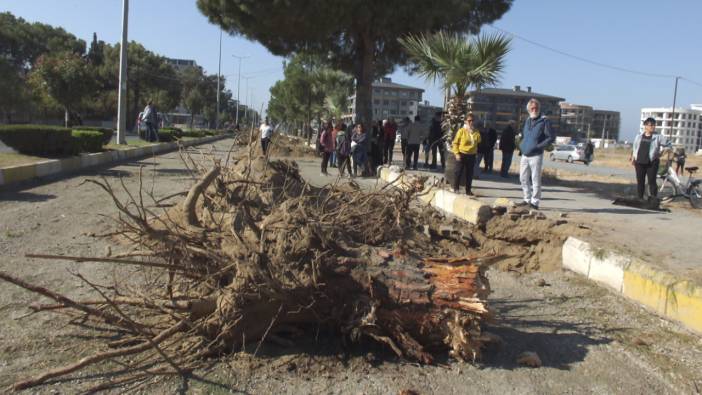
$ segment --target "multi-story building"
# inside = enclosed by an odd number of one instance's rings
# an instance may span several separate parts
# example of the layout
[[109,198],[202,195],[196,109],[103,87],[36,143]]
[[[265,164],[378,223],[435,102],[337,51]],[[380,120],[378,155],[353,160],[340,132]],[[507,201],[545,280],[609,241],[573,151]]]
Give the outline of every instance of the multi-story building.
[[620,118],[620,113],[616,111],[600,110],[595,109],[593,112],[592,126],[590,132],[590,137],[599,137],[603,139],[617,141],[619,140],[620,126],[621,121]]
[[590,106],[568,103],[560,103],[561,115],[561,135],[573,137],[580,139],[587,138],[597,138],[613,140],[618,140],[620,125],[620,113],[616,111],[602,110],[594,109]]
[[468,107],[477,118],[481,126],[485,125],[492,126],[499,130],[503,129],[511,121],[516,121],[519,126],[529,117],[526,105],[531,98],[536,98],[541,104],[541,113],[551,120],[552,126],[556,132],[560,134],[560,123],[561,111],[558,104],[566,99],[558,97],[532,92],[531,87],[527,86],[525,91],[519,86],[514,86],[513,89],[485,88],[471,92],[468,101]]
[[430,125],[432,119],[437,112],[442,112],[444,108],[436,106],[432,106],[428,101],[424,101],[423,103],[418,105],[417,113],[420,117],[422,124]]
[[[419,104],[422,102],[423,89],[395,83],[389,78],[382,78],[378,81],[372,83],[372,115],[374,120],[379,120],[391,118],[401,119],[406,117],[413,119],[418,113]],[[343,118],[352,121],[356,120],[356,95],[354,94],[350,99],[350,104],[348,114]]]
[[166,62],[172,66],[177,70],[175,71],[181,71],[186,68],[191,67],[196,67],[198,66],[195,60],[184,59],[166,58],[165,57]]
[[656,131],[670,138],[672,143],[677,146],[684,147],[688,153],[695,152],[702,147],[702,105],[692,105],[689,109],[681,107],[675,107],[674,119],[672,107],[644,108],[641,109],[641,121],[640,132],[643,133],[643,122],[646,118],[653,117],[656,121]]
[[593,109],[591,106],[568,103],[563,102],[559,104],[561,115],[561,136],[580,137],[587,134],[592,125],[593,119]]

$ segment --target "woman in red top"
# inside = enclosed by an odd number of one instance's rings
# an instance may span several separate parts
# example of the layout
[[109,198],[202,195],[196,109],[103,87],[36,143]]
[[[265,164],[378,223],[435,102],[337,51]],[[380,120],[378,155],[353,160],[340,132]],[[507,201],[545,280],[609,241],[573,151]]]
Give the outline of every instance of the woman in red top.
[[322,150],[322,158],[321,169],[322,175],[328,175],[327,168],[331,155],[334,150],[335,146],[335,141],[333,138],[333,131],[329,129],[324,128],[320,137],[320,143]]

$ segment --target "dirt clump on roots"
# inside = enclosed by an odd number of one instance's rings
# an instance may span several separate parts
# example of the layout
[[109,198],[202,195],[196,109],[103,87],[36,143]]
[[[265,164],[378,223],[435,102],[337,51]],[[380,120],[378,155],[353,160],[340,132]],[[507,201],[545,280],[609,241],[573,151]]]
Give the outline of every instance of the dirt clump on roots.
[[306,139],[298,137],[288,136],[280,134],[274,134],[271,141],[269,154],[274,157],[279,158],[292,158],[313,157],[317,156],[315,149],[306,145]]
[[104,381],[89,389],[95,391],[116,387],[130,392],[157,376],[190,375],[213,357],[247,349],[256,351],[269,338],[279,339],[307,327],[326,327],[352,345],[362,340],[380,343],[400,358],[431,364],[438,353],[446,352],[458,359],[474,361],[491,337],[481,331],[481,324],[491,315],[486,300],[490,290],[485,270],[501,256],[480,254],[479,249],[461,249],[466,240],[436,240],[421,223],[422,211],[412,203],[424,185],[402,190],[389,185],[371,192],[363,191],[354,183],[313,188],[300,176],[296,163],[257,156],[250,153],[223,165],[214,159],[196,169],[200,180],[179,196],[186,196],[175,205],[158,211],[144,201],[158,201],[143,190],[129,191],[127,201],[120,201],[107,181],[91,180],[111,196],[118,212],[116,235],[132,244],[134,251],[105,258],[42,256],[79,262],[101,261],[141,268],[144,280],[98,285],[77,274],[95,293],[95,300],[74,300],[0,271],[0,278],[52,300],[51,304],[31,305],[33,312],[59,313],[113,333],[102,349],[69,365],[55,368],[14,384],[15,390],[33,387],[97,364],[102,370]]

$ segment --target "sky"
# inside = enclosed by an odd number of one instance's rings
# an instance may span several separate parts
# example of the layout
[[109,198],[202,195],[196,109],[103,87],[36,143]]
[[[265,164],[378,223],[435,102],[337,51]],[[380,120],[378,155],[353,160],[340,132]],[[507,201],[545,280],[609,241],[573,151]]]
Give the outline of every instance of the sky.
[[[530,86],[536,92],[565,98],[567,102],[592,106],[597,109],[620,111],[622,118],[620,139],[631,139],[639,129],[641,107],[673,106],[674,75],[687,78],[679,82],[676,107],[688,107],[693,103],[702,103],[702,53],[699,49],[699,31],[702,0],[671,0],[663,2],[655,0],[515,0],[511,9],[491,26],[484,26],[482,32],[495,33],[496,27],[542,46],[514,37],[499,87]],[[129,39],[140,42],[147,48],[161,55],[174,58],[193,59],[209,73],[216,74],[218,69],[219,28],[211,24],[197,9],[194,0],[130,0]],[[94,31],[101,40],[111,43],[120,41],[122,0],[0,0],[0,11],[8,11],[27,20],[59,26],[89,42]],[[282,76],[282,58],[272,55],[260,44],[224,34],[222,46],[222,74],[227,77],[227,87],[237,95],[237,77],[239,61],[232,55],[249,56],[242,61],[241,101],[260,109],[270,99],[269,88]],[[421,87],[426,90],[424,99],[441,106],[442,94],[437,87],[417,76],[410,76],[399,67],[391,76],[395,82]],[[540,47],[547,47],[595,62],[652,74],[662,74],[670,77],[654,77],[620,71],[591,64]]]

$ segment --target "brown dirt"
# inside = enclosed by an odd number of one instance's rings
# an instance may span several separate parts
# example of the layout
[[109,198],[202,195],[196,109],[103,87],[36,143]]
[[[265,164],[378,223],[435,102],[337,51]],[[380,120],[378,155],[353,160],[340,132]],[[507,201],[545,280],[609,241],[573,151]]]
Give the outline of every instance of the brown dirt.
[[270,155],[275,157],[286,158],[292,158],[313,157],[317,156],[314,149],[306,145],[304,139],[277,134],[272,137],[270,149]]

